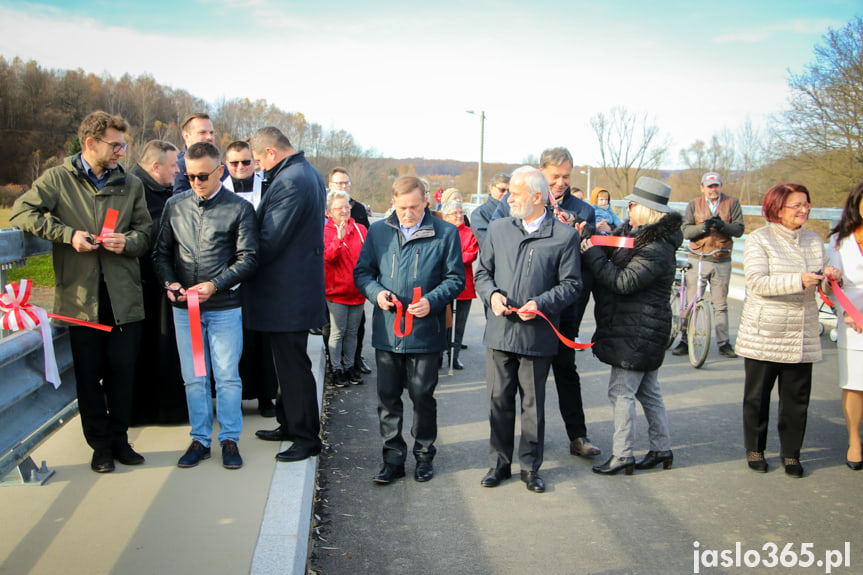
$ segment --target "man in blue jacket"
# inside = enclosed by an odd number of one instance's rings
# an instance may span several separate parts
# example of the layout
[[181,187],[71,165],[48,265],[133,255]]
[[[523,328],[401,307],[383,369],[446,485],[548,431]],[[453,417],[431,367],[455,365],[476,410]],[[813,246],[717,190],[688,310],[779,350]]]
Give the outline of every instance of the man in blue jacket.
[[381,434],[384,440],[382,469],[372,480],[378,484],[388,484],[404,475],[407,445],[401,433],[403,417],[402,392],[407,388],[414,407],[412,432],[414,436],[413,453],[417,461],[414,478],[420,483],[432,479],[437,431],[435,389],[437,384],[440,353],[446,348],[446,306],[464,289],[465,279],[459,235],[456,227],[432,216],[427,207],[425,184],[416,177],[402,176],[393,183],[393,213],[388,219],[372,223],[354,272],[356,286],[376,307],[373,314],[372,345],[376,350],[378,406]]
[[250,141],[253,156],[265,171],[265,186],[256,212],[260,233],[257,273],[246,284],[244,314],[245,328],[269,333],[269,341],[280,392],[276,402],[277,429],[256,431],[257,438],[272,441],[292,440],[294,444],[276,456],[278,461],[299,461],[319,454],[322,448],[317,388],[307,351],[308,329],[321,327],[327,321],[324,286],[323,235],[325,200],[324,182],[318,171],[305,159],[303,151],[296,151],[286,136],[274,126],[256,130]]
[[550,326],[535,313],[538,309],[556,325],[560,323],[561,312],[574,303],[581,288],[579,250],[572,248],[579,235],[544,207],[549,188],[542,173],[535,168],[525,166],[512,173],[509,201],[512,217],[497,220],[489,227],[488,238],[480,252],[475,278],[478,293],[493,314],[488,317],[484,338],[487,349],[487,379],[489,402],[491,468],[481,482],[484,487],[494,487],[511,476],[516,411],[515,398],[518,392],[522,405],[521,436],[518,452],[522,479],[529,490],[539,493],[546,489],[538,472],[543,460],[545,383],[549,369],[558,350],[558,340]]

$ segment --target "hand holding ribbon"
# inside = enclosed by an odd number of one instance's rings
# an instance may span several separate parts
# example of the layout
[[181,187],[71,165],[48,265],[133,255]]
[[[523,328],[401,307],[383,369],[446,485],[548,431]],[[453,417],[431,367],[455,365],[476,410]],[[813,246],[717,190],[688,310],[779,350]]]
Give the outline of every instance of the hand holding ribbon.
[[520,309],[513,306],[508,306],[508,311],[518,314],[523,321],[527,321],[535,315],[540,317],[547,322],[562,343],[568,347],[574,349],[587,349],[593,346],[593,343],[585,344],[578,343],[565,337],[541,311],[535,307],[535,301],[531,307],[527,307],[530,302]]
[[[411,333],[414,314],[411,310],[415,309],[420,303],[421,297],[421,287],[415,287],[413,291],[413,298],[406,313],[401,302],[393,296],[394,302],[396,309],[396,317],[394,325],[394,332],[397,337],[405,337]],[[403,314],[404,316],[404,331],[401,327]],[[427,311],[417,317],[422,317],[428,313]]]

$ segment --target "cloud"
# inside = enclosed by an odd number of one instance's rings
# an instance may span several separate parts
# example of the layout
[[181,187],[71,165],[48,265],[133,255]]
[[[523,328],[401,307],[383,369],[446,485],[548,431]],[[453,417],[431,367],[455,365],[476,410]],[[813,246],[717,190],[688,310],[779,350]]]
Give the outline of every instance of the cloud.
[[712,42],[716,44],[732,44],[743,43],[747,44],[763,42],[784,33],[791,33],[797,35],[821,35],[829,28],[839,28],[845,23],[830,19],[796,19],[783,22],[775,23],[756,28],[719,35],[713,38]]

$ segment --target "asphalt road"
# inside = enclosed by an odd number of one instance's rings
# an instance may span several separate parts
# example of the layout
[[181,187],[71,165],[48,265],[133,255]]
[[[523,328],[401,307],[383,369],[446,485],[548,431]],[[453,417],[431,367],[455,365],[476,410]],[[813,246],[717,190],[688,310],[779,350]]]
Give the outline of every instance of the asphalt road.
[[[570,456],[551,375],[548,384],[545,462],[540,472],[547,484],[546,494],[531,493],[515,478],[491,490],[478,484],[487,469],[488,435],[482,305],[475,301],[466,335],[468,347],[461,355],[467,368],[450,376],[443,369],[437,390],[439,431],[434,480],[421,484],[412,480],[413,462],[408,460],[408,477],[384,487],[370,481],[381,465],[374,372],[363,385],[330,392],[328,427],[329,450],[319,462],[319,520],[311,564],[322,575],[361,574],[567,574],[798,573],[862,573],[860,496],[862,475],[844,466],[846,434],[836,377],[836,346],[824,335],[825,360],[816,365],[807,434],[801,459],[807,473],[798,481],[783,474],[778,454],[775,392],[767,451],[770,473],[760,476],[745,466],[741,416],[743,360],[721,358],[713,341],[705,367],[693,370],[686,358],[667,355],[659,377],[669,415],[675,459],[672,470],[637,471],[633,476],[598,476],[589,469],[596,461]],[[590,437],[603,451],[597,462],[610,452],[613,424],[606,394],[609,369],[587,351],[576,354]],[[646,424],[640,409],[635,446],[638,454],[647,450]],[[736,334],[740,303],[730,302],[732,341]],[[593,330],[592,310],[587,311],[581,337],[588,340]],[[406,438],[410,446],[410,402],[406,395]],[[776,544],[776,567],[770,568],[772,544]],[[366,341],[367,358],[375,354]]]

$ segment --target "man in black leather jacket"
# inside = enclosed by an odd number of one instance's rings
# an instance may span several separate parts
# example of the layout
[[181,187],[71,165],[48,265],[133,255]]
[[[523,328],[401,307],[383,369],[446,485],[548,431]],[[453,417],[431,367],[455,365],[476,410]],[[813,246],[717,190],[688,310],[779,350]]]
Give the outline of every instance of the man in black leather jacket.
[[[186,154],[186,174],[193,188],[171,198],[165,206],[153,252],[153,259],[158,276],[167,290],[167,298],[174,303],[173,315],[191,425],[192,444],[178,462],[179,467],[192,467],[209,457],[213,419],[209,372],[211,368],[216,384],[217,415],[219,422],[219,441],[222,447],[223,467],[235,470],[243,465],[237,446],[242,426],[241,388],[238,366],[242,350],[242,316],[240,284],[252,275],[257,265],[258,233],[254,210],[250,203],[222,188],[220,180],[223,170],[218,149],[208,141],[191,145]],[[190,292],[195,292],[200,303],[200,326],[203,342],[203,353],[208,365],[203,375],[195,376],[194,360],[191,313],[186,310]]]

